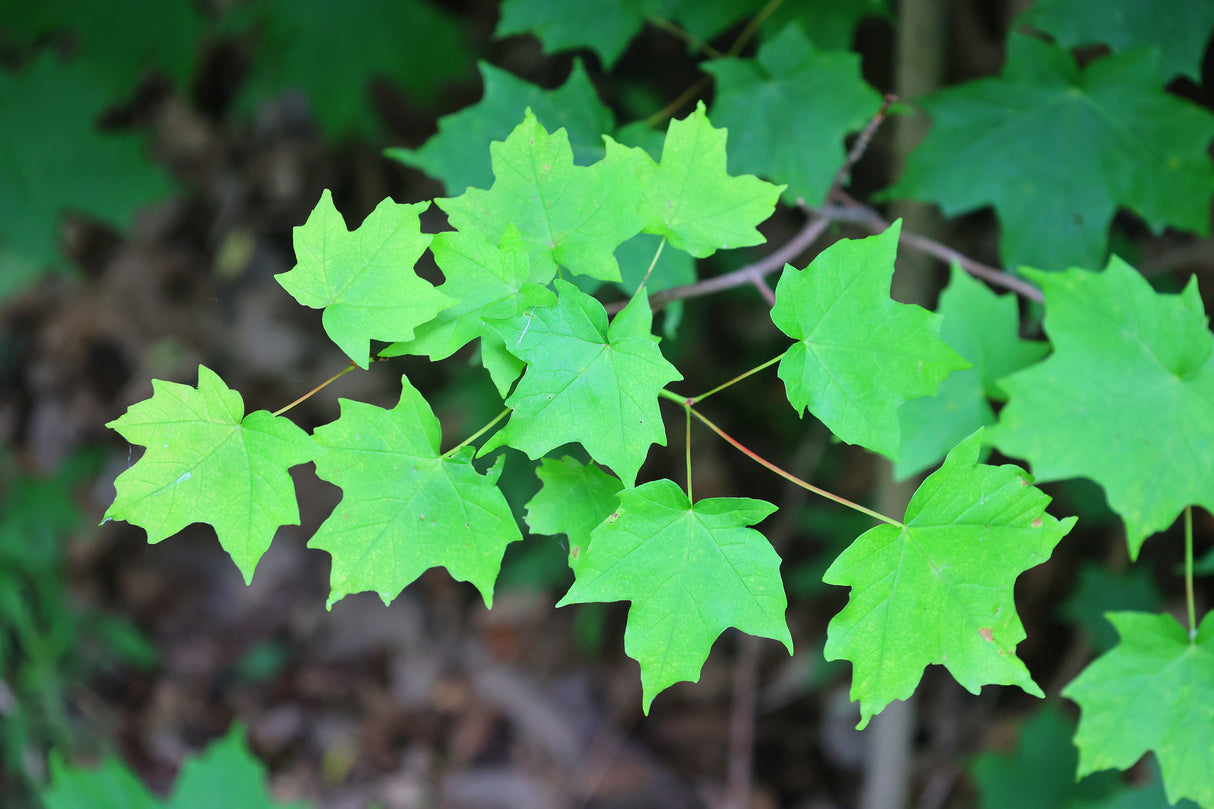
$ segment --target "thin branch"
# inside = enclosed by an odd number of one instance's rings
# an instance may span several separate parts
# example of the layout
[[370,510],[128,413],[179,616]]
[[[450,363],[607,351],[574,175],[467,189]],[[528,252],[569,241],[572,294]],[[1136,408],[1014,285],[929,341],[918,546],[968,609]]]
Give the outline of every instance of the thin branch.
[[[794,237],[778,249],[762,259],[732,272],[691,284],[670,288],[656,292],[650,296],[650,306],[656,311],[672,301],[704,295],[753,283],[783,266],[802,253],[817,240],[830,224],[830,219],[810,219]],[[623,301],[607,305],[608,314],[618,312],[627,303]]]
[[[931,239],[909,232],[902,232],[900,242],[912,248],[936,257],[948,263],[956,263],[969,273],[990,283],[1012,291],[1027,299],[1039,302],[1043,301],[1042,291],[1028,282],[1011,274],[972,259],[956,250]],[[890,224],[874,208],[855,202],[844,205],[837,205],[820,208],[807,207],[806,210],[830,221],[844,222],[863,226],[874,232],[883,232]]]
[[827,201],[832,199],[835,192],[841,189],[848,179],[851,170],[867,150],[875,133],[887,116],[889,108],[897,99],[895,95],[887,93],[883,98],[883,102],[877,113],[870,120],[853,144],[846,157],[844,163],[840,166],[833,179],[831,187],[826,196]]
[[345,374],[357,367],[352,360],[347,366],[337,373],[290,403],[272,413],[273,416],[279,416],[306,400]]

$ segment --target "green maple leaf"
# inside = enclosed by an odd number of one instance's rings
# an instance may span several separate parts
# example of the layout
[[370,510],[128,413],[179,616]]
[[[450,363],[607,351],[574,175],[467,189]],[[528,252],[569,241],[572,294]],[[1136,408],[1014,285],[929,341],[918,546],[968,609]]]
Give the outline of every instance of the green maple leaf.
[[530,108],[539,122],[551,131],[563,128],[567,131],[575,164],[588,165],[602,158],[604,153],[602,135],[615,129],[614,116],[600,100],[581,60],[577,59],[565,84],[554,90],[547,90],[523,80],[486,62],[478,63],[484,87],[482,101],[439,119],[437,133],[418,149],[393,148],[385,151],[386,156],[420,169],[442,181],[449,194],[461,193],[469,187],[483,188],[492,185],[494,174],[485,143],[505,140],[516,126],[523,110]]
[[565,534],[569,541],[569,554],[571,566],[577,566],[584,558],[583,551],[589,543],[592,531],[617,509],[622,482],[593,463],[583,464],[571,457],[565,456],[560,459],[544,458],[536,472],[543,486],[526,505],[525,521],[532,532],[545,535]]
[[824,51],[816,49],[799,26],[789,25],[776,37],[762,44],[755,59],[728,58],[707,63],[704,68],[717,78],[711,119],[731,132],[729,163],[733,171],[760,175],[788,184],[783,197],[792,204],[799,198],[813,205],[822,201],[845,157],[843,138],[847,133],[861,129],[882,104],[881,96],[860,77],[860,55],[844,51]]
[[941,316],[940,337],[973,367],[952,372],[941,384],[936,395],[907,401],[898,411],[902,438],[894,474],[900,480],[922,471],[938,462],[951,447],[978,428],[992,426],[996,419],[989,400],[1004,401],[1006,397],[998,386],[998,380],[1042,358],[1049,350],[1048,343],[1019,339],[1019,309],[1014,295],[998,295],[954,264],[949,285],[941,295],[937,313]]
[[288,420],[261,410],[245,415],[242,398],[206,366],[199,366],[197,387],[153,379],[153,397],[130,406],[125,414],[107,425],[130,442],[148,448],[141,459],[115,479],[116,496],[104,519],[119,519],[144,528],[150,543],[157,543],[197,521],[213,525],[221,546],[229,553],[247,582],[251,581],[256,566],[280,526],[300,524],[294,485],[287,469],[313,459],[318,450],[308,434]]
[[284,289],[303,305],[324,310],[322,321],[328,336],[361,368],[369,367],[371,340],[398,341],[413,339],[415,329],[455,302],[416,275],[413,267],[432,239],[420,230],[419,216],[429,203],[402,205],[385,198],[356,231],[350,232],[326,188],[305,224],[294,229],[294,243],[298,262],[292,270],[275,276]]
[[50,52],[33,59],[20,73],[0,72],[0,271],[0,289],[17,287],[18,283],[9,273],[19,273],[23,281],[44,269],[64,263],[59,248],[59,224],[64,211],[79,212],[118,228],[125,228],[138,207],[166,195],[171,188],[164,174],[143,154],[140,139],[131,135],[97,132],[96,119],[114,101],[86,64],[62,65]]
[[1171,615],[1128,612],[1107,613],[1122,639],[1117,646],[1096,660],[1062,691],[1064,695],[1080,704],[1081,716],[1075,743],[1079,749],[1079,775],[1110,768],[1129,769],[1146,752],[1153,751],[1159,761],[1169,803],[1188,797],[1203,806],[1214,806],[1214,746],[1209,742],[1214,735],[1214,613],[1206,614],[1194,639]]
[[473,449],[465,446],[447,457],[439,452],[441,428],[427,402],[404,376],[399,404],[391,410],[341,398],[339,420],[315,429],[315,441],[327,451],[316,459],[317,476],[342,488],[342,500],[307,545],[330,552],[333,560],[329,606],[352,592],[376,591],[387,604],[427,569],[443,565],[456,580],[471,582],[481,593],[487,606],[492,606],[493,590],[507,544],[522,538],[509,506],[495,483],[502,468],[497,464],[483,476],[472,466]]
[[1158,51],[1142,50],[1096,59],[1080,71],[1069,51],[1017,34],[1010,38],[1007,62],[1000,77],[971,81],[920,100],[920,105],[933,117],[933,129],[908,159],[905,175],[886,194],[936,201],[949,216],[993,204],[1000,219],[1002,263],[1011,266],[1025,265],[1052,270],[1075,266],[1093,268],[1104,264],[1109,224],[1119,204],[1132,209],[1157,230],[1167,226],[1209,234],[1208,208],[1214,191],[1214,171],[1206,148],[1214,134],[1214,114],[1165,92],[1158,86]]
[[1015,750],[1007,754],[985,753],[976,758],[971,767],[972,777],[981,797],[978,805],[984,809],[1021,809],[1028,806],[1052,809],[1078,809],[1082,807],[1112,809],[1106,801],[1109,794],[1118,794],[1118,779],[1109,774],[1091,777],[1077,783],[1075,774],[1079,756],[1071,742],[1075,724],[1050,703],[1022,724]]
[[34,45],[47,34],[68,33],[75,58],[86,61],[89,74],[104,83],[109,94],[116,98],[128,98],[150,69],[161,69],[180,89],[190,79],[200,52],[204,21],[197,8],[190,0],[116,0],[104,4],[80,2],[76,0],[41,0],[37,3],[9,4],[5,9],[6,35],[19,35]]
[[302,90],[310,101],[315,118],[332,139],[370,130],[371,80],[377,76],[393,80],[424,105],[433,104],[446,82],[468,71],[471,63],[458,18],[424,0],[362,0],[352,3],[345,0],[267,0],[250,8],[232,27],[257,27],[260,35],[247,80],[243,83],[237,106],[251,111],[267,99],[277,98],[288,90]]
[[579,0],[567,3],[553,3],[546,0],[504,0],[495,35],[501,37],[529,33],[533,34],[542,42],[545,53],[577,48],[591,48],[608,68],[616,61],[640,29],[649,15],[662,13],[671,0]]
[[203,809],[220,806],[238,806],[244,809],[304,809],[304,803],[281,803],[272,799],[267,789],[265,768],[252,754],[244,741],[244,728],[235,723],[224,737],[212,743],[200,754],[184,762],[170,798],[160,799],[151,795],[130,770],[114,758],[107,758],[97,769],[85,770],[68,766],[59,755],[53,754],[50,761],[51,785],[41,796],[48,809]]
[[1033,26],[1052,35],[1062,45],[1069,48],[1096,43],[1105,44],[1118,53],[1140,46],[1156,46],[1161,53],[1160,78],[1166,82],[1179,73],[1201,82],[1201,62],[1214,25],[1214,5],[1207,2],[1178,2],[1170,4],[1164,14],[1154,0],[1037,0],[1021,17],[1019,22]]
[[841,240],[823,251],[806,269],[798,271],[786,264],[776,289],[776,303],[770,314],[775,325],[797,342],[783,355],[777,372],[785,384],[788,400],[799,413],[807,409],[844,441],[864,446],[895,459],[900,441],[899,406],[907,400],[933,395],[947,374],[969,364],[939,337],[940,317],[916,306],[890,300],[889,291],[900,229],[900,220],[882,234],[859,240]]
[[665,431],[658,406],[658,392],[669,383],[683,378],[661,354],[656,337],[651,334],[652,315],[646,295],[637,295],[609,324],[603,305],[568,282],[556,280],[557,304],[537,308],[520,318],[494,323],[509,352],[528,364],[526,372],[505,404],[513,410],[507,424],[490,438],[481,449],[482,454],[502,445],[514,446],[535,459],[561,444],[578,441],[595,460],[608,466],[630,487],[652,444],[666,445]]
[[744,247],[764,243],[765,239],[755,227],[770,217],[783,186],[776,186],[749,175],[735,177],[728,175],[726,149],[727,131],[712,127],[701,101],[695,111],[684,119],[670,121],[660,162],[656,164],[643,150],[635,147],[622,147],[608,141],[608,156],[615,149],[632,156],[636,162],[635,170],[644,192],[641,210],[646,219],[645,232],[664,236],[675,247],[699,258],[707,257],[719,249]]
[[1043,695],[1014,650],[1026,636],[1013,602],[1013,585],[1020,573],[1047,560],[1058,542],[1076,522],[1074,517],[1059,521],[1044,511],[1051,499],[1034,486],[1025,472],[1011,465],[997,467],[979,464],[981,429],[950,452],[941,468],[926,479],[909,502],[904,525],[879,525],[860,536],[834,561],[823,576],[824,583],[852,587],[847,606],[830,621],[824,654],[827,660],[848,659],[853,663],[851,698],[860,702],[862,728],[892,700],[909,698],[928,664],[943,664],[963,687],[976,695],[983,684],[1013,684],[1038,697]]
[[1025,272],[1044,291],[1046,311],[1044,327],[1056,351],[1051,357],[1001,382],[1011,398],[990,438],[1003,453],[1027,459],[1039,480],[1084,476],[1102,485],[1111,508],[1125,520],[1128,547],[1133,560],[1147,537],[1170,526],[1185,506],[1197,504],[1214,511],[1214,337],[1210,334],[1195,277],[1180,295],[1160,295],[1132,268],[1114,256],[1103,274],[1074,269],[1063,273]]
[[431,320],[416,327],[414,340],[394,344],[379,352],[380,356],[389,357],[404,354],[424,354],[436,361],[448,357],[473,340],[486,334],[497,336],[484,322],[485,318],[506,318],[522,314],[529,307],[552,304],[556,298],[550,289],[527,281],[531,268],[528,252],[517,230],[510,225],[498,246],[487,243],[479,232],[448,231],[436,234],[431,245],[431,251],[446,280],[437,290],[455,302]]
[[780,557],[760,533],[748,527],[764,519],[777,509],[771,503],[745,498],[709,498],[692,504],[678,485],[669,480],[657,480],[621,492],[619,508],[592,532],[590,544],[575,571],[575,583],[557,605],[625,600],[632,601],[625,633],[625,652],[640,663],[645,713],[656,694],[678,681],[698,681],[702,665],[719,634],[729,627],[782,642],[792,654],[792,641],[784,615],[787,603],[779,571]]
[[479,230],[492,244],[500,241],[509,225],[517,227],[532,254],[532,281],[545,284],[556,274],[558,264],[576,273],[607,281],[618,281],[621,275],[612,251],[642,229],[643,221],[637,210],[640,196],[636,157],[629,150],[608,148],[604,159],[588,167],[575,166],[567,133],[562,129],[549,134],[529,109],[524,119],[505,141],[490,145],[495,181],[490,190],[469,188],[459,197],[436,200],[456,230]]

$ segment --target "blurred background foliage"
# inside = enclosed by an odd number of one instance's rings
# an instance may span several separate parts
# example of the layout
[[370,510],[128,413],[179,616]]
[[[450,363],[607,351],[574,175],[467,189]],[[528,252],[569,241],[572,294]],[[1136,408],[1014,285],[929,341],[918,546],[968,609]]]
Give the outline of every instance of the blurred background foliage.
[[[118,806],[194,805],[206,783],[242,780],[254,805],[268,805],[261,771],[235,729],[175,782],[176,764],[242,719],[280,794],[342,807],[369,795],[392,807],[452,799],[483,760],[499,761],[522,720],[471,687],[479,653],[542,678],[596,665],[599,715],[632,729],[630,669],[619,650],[621,611],[599,604],[552,616],[551,602],[570,581],[561,539],[535,536],[510,548],[498,587],[511,594],[488,616],[455,584],[433,575],[384,618],[368,618],[362,601],[322,613],[326,558],[302,552],[304,532],[285,531],[247,594],[199,529],[152,550],[127,525],[94,527],[131,452],[102,426],[148,392],[153,376],[188,381],[203,360],[245,393],[248,408],[281,406],[341,366],[313,316],[290,307],[271,277],[293,265],[289,234],[328,187],[353,226],[386,195],[408,203],[491,183],[487,144],[508,134],[529,105],[547,128],[566,127],[579,164],[598,159],[604,134],[652,149],[664,121],[706,96],[714,124],[731,126],[732,170],[765,173],[771,143],[742,136],[749,115],[787,115],[760,134],[778,139],[815,126],[833,133],[830,151],[813,157],[767,231],[776,246],[799,227],[796,197],[820,195],[843,156],[844,136],[862,128],[884,91],[915,86],[894,57],[902,30],[924,24],[938,59],[920,91],[996,74],[1011,30],[1034,24],[1082,57],[1164,41],[1160,86],[1209,109],[1211,6],[1194,1],[1138,19],[1127,0],[1119,29],[1097,2],[934,3],[648,0],[586,2],[603,25],[569,24],[552,0],[246,0],[52,0],[0,3],[0,805],[82,806],[107,789]],[[847,513],[814,507],[708,442],[696,447],[700,495],[761,495],[785,507],[770,535],[783,554],[798,656],[763,666],[754,805],[850,805],[863,770],[845,698],[847,668],[821,663],[823,628],[843,596],[820,583],[822,570],[866,525]],[[1073,784],[1072,707],[992,693],[969,712],[949,683],[928,678],[915,773],[954,806],[1141,807],[1165,805],[1148,762],[1125,779],[1105,772]],[[1095,488],[1081,482],[1055,485],[1056,511],[1085,517],[1048,567],[1025,576],[1017,591],[1030,632],[1023,655],[1043,682],[1061,683],[1115,640],[1104,611],[1175,606],[1174,559],[1162,555],[1128,571],[1118,526]],[[871,502],[886,470],[789,413],[776,383],[756,386],[727,406],[746,444],[846,496]],[[768,356],[778,340],[754,292],[735,291],[665,311],[663,352],[690,378],[720,380]],[[724,754],[717,743],[731,700],[732,641],[698,692],[678,690],[635,735],[684,781],[719,778]],[[414,358],[396,361],[431,398],[448,434],[469,433],[496,413],[501,399],[472,363],[457,358],[438,369]],[[1152,230],[1124,212],[1113,221],[1112,249],[1157,268],[1151,280],[1166,289],[1172,273],[1214,266],[1209,240]],[[921,227],[972,255],[999,265],[998,222],[986,209],[944,224],[927,213]],[[850,192],[862,198],[891,183],[904,154],[887,125],[853,175]],[[337,395],[387,400],[393,374],[352,376],[297,412],[306,429],[334,418]],[[671,256],[654,274],[667,287],[737,267],[768,251],[727,252],[697,266]],[[508,451],[503,486],[517,515],[538,486],[526,460]],[[335,493],[316,481],[301,481],[305,528],[321,520]],[[804,105],[779,98],[763,109],[762,88],[779,78],[807,95]],[[927,265],[919,294],[934,300],[947,268]],[[620,255],[626,281],[644,271],[636,257]],[[660,457],[652,472],[680,464]]]

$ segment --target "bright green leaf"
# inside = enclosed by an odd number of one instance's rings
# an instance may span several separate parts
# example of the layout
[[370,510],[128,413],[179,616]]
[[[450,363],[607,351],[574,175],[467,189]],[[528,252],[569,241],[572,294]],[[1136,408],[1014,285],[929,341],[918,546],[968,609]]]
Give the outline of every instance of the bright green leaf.
[[126,228],[138,207],[166,195],[170,189],[164,174],[146,158],[138,138],[126,134],[97,132],[96,119],[114,101],[86,64],[63,65],[49,52],[36,58],[19,73],[0,72],[0,268],[6,273],[17,269],[23,275],[63,263],[59,248],[60,220],[65,210],[82,213],[118,228]]
[[622,487],[620,480],[604,471],[594,463],[584,464],[566,455],[559,460],[544,458],[536,472],[542,484],[540,491],[526,504],[525,521],[532,532],[547,535],[565,534],[569,541],[569,555],[571,566],[576,567],[584,558],[583,551],[589,543],[592,531],[617,508]]
[[294,228],[294,243],[298,262],[292,270],[275,276],[284,289],[303,305],[324,310],[322,322],[329,337],[360,367],[369,367],[370,340],[403,341],[413,339],[415,329],[455,302],[415,274],[414,266],[432,239],[420,230],[419,216],[429,204],[400,205],[389,199],[382,201],[357,230],[350,232],[326,188],[305,225]]
[[446,280],[437,290],[455,302],[431,320],[417,327],[414,340],[394,344],[379,352],[380,356],[389,357],[404,354],[424,354],[436,361],[446,358],[473,340],[486,334],[496,334],[484,323],[485,318],[505,318],[520,315],[530,307],[555,303],[555,295],[547,288],[527,281],[530,271],[529,255],[517,230],[509,225],[500,244],[495,246],[485,241],[479,231],[448,231],[437,234],[431,245],[431,251]]
[[1130,207],[1158,231],[1166,226],[1208,234],[1209,208],[1214,189],[1214,171],[1207,148],[1214,135],[1214,113],[1164,92],[1158,82],[1158,52],[1139,50],[1094,60],[1081,71],[1066,50],[1016,34],[1009,41],[1007,64],[999,77],[970,81],[918,101],[933,118],[933,129],[909,158],[904,176],[886,194],[935,201],[951,216],[993,204],[1000,219],[1003,264],[1056,270],[1072,266],[1096,268],[1105,262],[1109,224],[1118,206]]
[[1214,4],[1203,0],[1182,0],[1170,3],[1164,11],[1155,0],[1036,0],[1020,18],[1019,23],[1033,26],[1051,35],[1062,45],[1069,48],[1092,44],[1106,44],[1117,53],[1141,46],[1156,46],[1161,54],[1159,78],[1165,82],[1182,73],[1199,83],[1201,79],[1201,64],[1214,24]]
[[292,90],[302,90],[309,99],[316,121],[332,139],[371,130],[373,104],[370,81],[382,76],[396,82],[425,106],[433,103],[446,82],[466,72],[471,64],[458,18],[426,0],[265,0],[249,10],[248,16],[260,33],[247,80],[242,85],[238,105],[247,110]]
[[461,231],[479,230],[491,244],[499,242],[511,224],[518,229],[532,254],[532,281],[545,284],[557,273],[557,266],[601,280],[618,281],[621,275],[612,251],[642,229],[643,221],[637,212],[640,190],[636,169],[637,161],[630,150],[608,148],[605,159],[587,167],[574,166],[568,135],[563,129],[549,134],[530,111],[504,142],[494,142],[490,147],[496,181],[490,190],[468,188],[461,196],[437,200],[453,227]]
[[679,681],[696,681],[713,643],[724,629],[734,627],[746,633],[781,641],[792,654],[792,641],[785,618],[786,598],[779,572],[780,557],[759,532],[747,527],[764,519],[777,509],[764,501],[741,498],[709,498],[692,504],[678,485],[669,480],[658,480],[621,492],[619,508],[593,531],[584,559],[575,569],[576,581],[557,606],[577,603],[631,600],[624,650],[640,663],[645,712],[658,692]]
[[482,454],[502,445],[514,446],[534,459],[567,442],[579,442],[594,459],[610,467],[628,486],[632,486],[652,444],[666,445],[664,425],[658,407],[658,393],[666,384],[683,378],[662,356],[656,337],[651,334],[652,315],[646,295],[636,296],[609,324],[602,303],[558,279],[556,305],[536,308],[522,317],[495,323],[508,351],[527,363],[527,370],[506,403],[513,411],[507,424],[483,445]]
[[888,297],[901,223],[897,222],[882,234],[859,240],[842,240],[827,248],[804,270],[797,271],[787,264],[777,285],[771,319],[785,334],[797,341],[782,358],[778,372],[786,387],[788,400],[799,413],[807,408],[841,439],[895,458],[900,443],[899,406],[907,400],[933,395],[946,375],[969,365],[939,337],[940,317],[914,305],[898,303]]
[[1045,292],[1045,328],[1056,353],[1003,381],[1010,398],[990,436],[993,444],[1006,454],[1027,459],[1040,481],[1085,476],[1102,485],[1111,508],[1125,520],[1130,556],[1135,559],[1146,537],[1171,525],[1186,505],[1199,505],[1214,511],[1214,344],[1194,277],[1180,295],[1157,294],[1135,269],[1114,256],[1103,274],[1074,269],[1062,273],[1026,272]]
[[1096,660],[1063,690],[1063,695],[1078,702],[1082,712],[1075,743],[1079,748],[1079,776],[1108,768],[1129,769],[1149,750],[1159,759],[1168,802],[1189,798],[1204,806],[1214,806],[1214,746],[1209,742],[1214,736],[1214,613],[1206,614],[1194,639],[1171,615],[1119,612],[1106,615],[1121,636],[1120,644]]
[[943,340],[974,367],[953,372],[942,382],[936,396],[907,401],[899,411],[902,438],[894,475],[900,480],[918,473],[937,463],[951,447],[978,428],[994,425],[995,416],[988,399],[1002,400],[1006,398],[998,387],[998,380],[1042,358],[1049,349],[1048,343],[1019,339],[1019,312],[1015,296],[999,296],[954,264],[949,285],[942,293],[937,311],[942,318],[939,334]]
[[941,468],[926,479],[909,502],[903,526],[880,525],[863,534],[836,559],[822,578],[828,584],[852,587],[847,606],[829,622],[825,659],[849,659],[853,665],[851,698],[860,702],[861,729],[892,700],[909,698],[928,664],[943,664],[960,684],[975,695],[984,684],[1011,684],[1039,697],[1043,694],[1014,650],[1026,636],[1013,601],[1014,580],[1023,572],[1047,560],[1060,540],[1076,522],[1073,517],[1060,521],[1045,512],[1049,500],[1022,470],[1010,465],[995,467],[978,463],[982,433],[978,430],[950,452]]
[[539,122],[550,131],[565,128],[569,138],[574,161],[577,165],[589,165],[604,156],[603,135],[614,130],[614,115],[601,101],[580,60],[576,60],[566,84],[554,90],[546,90],[485,62],[478,63],[485,91],[481,101],[440,119],[437,133],[418,149],[395,148],[386,150],[386,155],[404,164],[418,168],[442,181],[449,194],[460,194],[470,187],[484,188],[492,184],[494,175],[486,143],[505,140],[516,126],[524,111],[530,107]]
[[440,455],[441,428],[428,404],[404,376],[399,404],[391,410],[341,398],[339,420],[315,429],[315,440],[327,452],[316,459],[317,476],[342,488],[344,497],[307,545],[329,552],[333,558],[329,606],[352,592],[375,591],[387,604],[427,569],[443,565],[456,580],[471,582],[481,593],[487,607],[492,604],[494,586],[506,545],[522,538],[509,506],[496,484],[500,465],[481,475],[472,465],[473,450],[467,446],[447,458]]
[[195,522],[207,522],[214,526],[220,545],[229,553],[248,583],[256,566],[280,526],[300,524],[295,489],[287,469],[313,459],[318,450],[307,434],[288,419],[261,410],[246,415],[240,394],[229,389],[213,371],[199,365],[197,388],[153,379],[153,397],[130,406],[124,415],[107,425],[133,444],[148,448],[142,457],[115,480],[116,496],[104,519],[119,519],[144,528],[150,543],[159,542]]
[[787,184],[783,199],[792,204],[799,198],[814,206],[822,202],[836,172],[845,160],[844,135],[862,129],[883,103],[880,95],[861,78],[859,55],[845,51],[822,51],[814,47],[799,26],[789,25],[777,37],[762,44],[755,59],[726,58],[707,63],[704,68],[717,79],[711,119],[730,131],[729,166],[735,172],[756,174]]
[[[771,216],[783,186],[776,186],[749,175],[734,177],[727,173],[726,130],[712,127],[701,101],[693,113],[684,119],[670,121],[659,164],[639,149],[616,147],[635,157],[644,191],[642,210],[646,220],[646,232],[665,236],[673,246],[699,258],[707,257],[719,249],[737,248],[765,243],[765,239],[755,227]],[[608,143],[608,156],[614,151]]]

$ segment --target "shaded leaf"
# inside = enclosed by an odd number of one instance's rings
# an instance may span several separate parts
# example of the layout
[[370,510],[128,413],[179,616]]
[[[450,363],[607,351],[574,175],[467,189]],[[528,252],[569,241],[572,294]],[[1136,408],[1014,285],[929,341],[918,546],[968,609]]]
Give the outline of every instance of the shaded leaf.
[[942,383],[936,395],[907,401],[899,410],[901,441],[894,475],[900,480],[918,473],[937,463],[951,447],[979,427],[989,427],[995,423],[995,414],[988,400],[1003,401],[1006,397],[998,386],[998,380],[1042,358],[1050,350],[1046,342],[1022,340],[1019,336],[1019,312],[1015,295],[995,295],[989,288],[954,265],[949,285],[941,294],[937,313],[941,316],[940,337],[973,367],[952,372]]
[[918,100],[933,119],[932,130],[908,159],[905,175],[886,194],[935,201],[951,216],[993,204],[1000,219],[1003,264],[1057,270],[1072,266],[1095,268],[1105,263],[1110,220],[1119,205],[1131,208],[1158,232],[1166,225],[1207,235],[1214,174],[1207,148],[1214,135],[1214,113],[1164,92],[1158,81],[1159,52],[1143,49],[1094,60],[1081,70],[1066,50],[1020,35],[1011,35],[1006,64],[999,77],[971,81]]
[[1186,505],[1199,505],[1214,510],[1214,344],[1194,277],[1179,296],[1159,294],[1133,269],[1115,256],[1102,274],[1075,269],[1062,273],[1025,272],[1045,292],[1045,330],[1056,350],[1049,358],[1002,381],[1010,398],[990,439],[1005,454],[1027,459],[1039,480],[1052,480],[1080,476],[1091,478],[1104,488],[1110,507],[1123,518],[1132,560],[1147,537],[1170,526]]
[[790,25],[774,38],[762,44],[755,59],[726,58],[706,63],[705,69],[717,78],[711,119],[730,131],[729,165],[734,172],[760,175],[787,185],[782,197],[792,205],[799,198],[814,206],[821,203],[846,155],[843,139],[846,134],[862,129],[881,106],[882,97],[860,77],[860,55],[844,51],[822,51],[813,46],[800,26]]
[[486,143],[506,140],[526,110],[530,107],[540,124],[550,131],[566,129],[576,165],[588,165],[602,158],[604,153],[602,136],[614,129],[614,115],[601,101],[580,60],[576,60],[566,83],[555,90],[547,90],[523,80],[486,62],[478,63],[484,87],[482,101],[439,119],[437,133],[418,149],[395,148],[386,150],[385,155],[404,164],[418,168],[443,182],[448,194],[460,194],[470,187],[484,188],[492,184],[494,175]]

